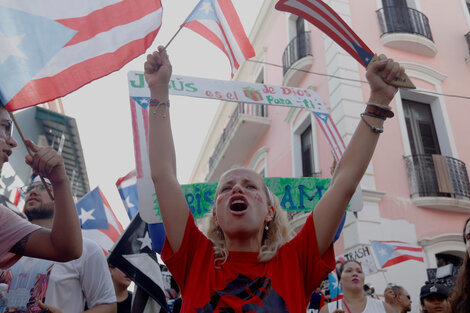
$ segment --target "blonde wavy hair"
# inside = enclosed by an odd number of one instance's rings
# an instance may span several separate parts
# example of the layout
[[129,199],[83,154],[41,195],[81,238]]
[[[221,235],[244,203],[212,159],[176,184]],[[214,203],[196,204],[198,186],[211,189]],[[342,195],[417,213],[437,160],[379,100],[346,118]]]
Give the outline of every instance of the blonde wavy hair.
[[[282,209],[278,198],[268,189],[261,176],[257,174],[263,183],[263,188],[266,194],[267,204],[268,206],[273,205],[274,209],[274,216],[267,224],[269,230],[264,230],[261,245],[258,254],[258,260],[261,262],[267,262],[275,256],[279,248],[287,242],[289,241],[289,225],[286,211]],[[214,246],[214,265],[222,264],[226,262],[229,254],[223,232],[219,225],[216,222],[215,214],[212,214],[209,219],[209,227],[207,232],[207,236],[212,242]],[[217,198],[219,191],[218,186],[215,197]],[[215,210],[215,205],[212,209]]]

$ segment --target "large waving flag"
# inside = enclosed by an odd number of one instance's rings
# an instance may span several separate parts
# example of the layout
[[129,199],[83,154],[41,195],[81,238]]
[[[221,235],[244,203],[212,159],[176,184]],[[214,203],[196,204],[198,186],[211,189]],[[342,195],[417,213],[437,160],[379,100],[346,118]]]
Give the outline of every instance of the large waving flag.
[[[317,27],[332,39],[345,50],[362,65],[365,67],[373,60],[374,54],[371,50],[334,10],[321,0],[279,0],[276,5],[275,8],[281,11],[286,11],[302,17]],[[405,73],[402,76],[393,80],[392,84],[398,87],[409,88],[416,88]]]
[[76,206],[80,220],[83,235],[88,238],[95,241],[103,250],[106,254],[113,246],[123,232],[123,228],[114,214],[109,204],[102,193],[98,186],[96,188],[85,195],[76,203]]
[[98,78],[117,70],[134,58],[143,53],[152,43],[160,28],[162,13],[161,0],[90,0],[74,1],[52,0],[1,0],[0,5],[0,101],[11,111],[41,103],[63,96]]
[[374,54],[367,46],[344,21],[340,16],[321,0],[281,0],[275,5],[276,9],[293,13],[305,19],[317,27],[330,37],[343,48],[361,64],[366,68]]
[[408,260],[415,260],[420,262],[424,262],[423,249],[421,246],[398,241],[371,241],[372,246],[374,250],[376,256],[382,268],[388,267]]
[[237,13],[230,0],[201,0],[182,25],[192,30],[208,40],[215,45],[225,53],[229,59],[232,70],[232,78],[241,64],[247,59],[255,56],[254,50],[246,35]]

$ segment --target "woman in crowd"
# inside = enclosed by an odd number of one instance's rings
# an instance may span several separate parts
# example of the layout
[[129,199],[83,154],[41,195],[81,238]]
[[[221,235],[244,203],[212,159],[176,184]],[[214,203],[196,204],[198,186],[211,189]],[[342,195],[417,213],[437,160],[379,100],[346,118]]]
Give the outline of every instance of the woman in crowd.
[[454,287],[450,298],[451,310],[452,313],[465,313],[470,312],[470,262],[469,258],[470,252],[470,218],[468,218],[464,224],[463,233],[463,239],[466,246],[466,252],[464,260],[456,280],[456,283]]
[[145,77],[151,92],[149,111],[149,154],[152,176],[166,233],[166,239],[162,254],[162,258],[180,287],[183,301],[182,312],[246,312],[250,311],[277,312],[305,312],[311,294],[318,285],[335,266],[332,242],[348,203],[365,171],[374,151],[385,118],[392,115],[388,105],[398,90],[387,83],[403,74],[404,69],[392,60],[380,55],[379,61],[370,64],[366,74],[371,90],[368,108],[357,128],[336,170],[330,187],[308,218],[302,230],[289,241],[285,214],[278,201],[267,188],[261,176],[252,170],[244,168],[231,169],[223,174],[219,181],[215,196],[213,213],[207,237],[202,234],[195,225],[183,192],[177,180],[176,169],[176,159],[170,124],[168,86],[172,69],[166,51],[161,47],[148,57],[145,66]]
[[343,263],[339,271],[339,279],[343,292],[343,299],[329,303],[321,309],[320,313],[395,313],[395,310],[388,304],[368,296],[364,291],[364,281],[365,277],[360,263],[354,260],[350,260]]

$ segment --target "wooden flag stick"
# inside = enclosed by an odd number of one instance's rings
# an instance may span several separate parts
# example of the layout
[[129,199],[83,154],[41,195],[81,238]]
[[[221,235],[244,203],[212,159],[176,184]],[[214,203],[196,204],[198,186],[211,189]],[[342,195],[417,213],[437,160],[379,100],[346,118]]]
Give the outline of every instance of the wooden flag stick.
[[[9,112],[11,118],[16,127],[25,146],[30,156],[34,156],[32,152],[26,143],[26,140],[19,125],[16,120],[12,112]],[[39,176],[47,192],[51,199],[52,200],[54,200],[52,193],[44,179],[40,174]]]
[[174,39],[176,37],[183,27],[182,25],[181,25],[178,30],[169,41],[165,46],[164,49],[166,50],[169,45]]

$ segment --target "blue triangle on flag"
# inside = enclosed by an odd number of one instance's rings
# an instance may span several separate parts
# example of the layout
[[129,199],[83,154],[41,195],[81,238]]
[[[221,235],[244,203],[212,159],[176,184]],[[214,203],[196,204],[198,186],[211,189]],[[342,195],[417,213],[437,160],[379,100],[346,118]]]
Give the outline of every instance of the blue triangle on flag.
[[325,123],[327,123],[329,116],[329,114],[325,113],[318,112],[314,112],[315,115],[316,113],[317,117],[318,117]]
[[[13,9],[0,5],[0,50],[4,50],[0,54],[0,99],[2,103],[6,104],[31,80],[44,68],[48,65],[49,61],[74,37],[77,31],[69,28],[53,20],[44,17]],[[14,79],[12,79],[12,73],[14,73]]]
[[367,67],[368,63],[369,64],[373,57],[373,54],[372,54],[364,49],[358,45],[351,41],[351,43],[354,47],[356,51],[361,58],[365,66]]
[[151,98],[145,97],[132,97],[133,100],[139,105],[146,110],[149,105],[150,99]]

